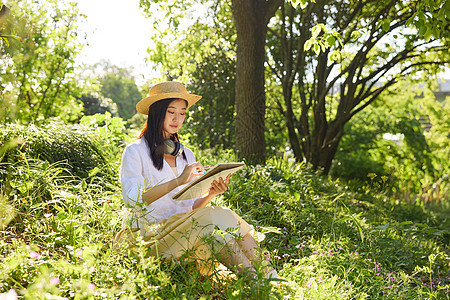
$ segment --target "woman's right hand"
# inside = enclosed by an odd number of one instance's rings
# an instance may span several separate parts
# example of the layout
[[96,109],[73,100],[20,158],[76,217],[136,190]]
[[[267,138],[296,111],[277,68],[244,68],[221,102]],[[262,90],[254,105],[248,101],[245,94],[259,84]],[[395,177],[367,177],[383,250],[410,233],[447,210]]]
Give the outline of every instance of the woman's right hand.
[[179,183],[180,185],[188,183],[196,177],[203,175],[205,173],[205,169],[204,168],[200,162],[194,162],[196,163],[191,163],[186,165],[183,171],[179,177],[178,176]]

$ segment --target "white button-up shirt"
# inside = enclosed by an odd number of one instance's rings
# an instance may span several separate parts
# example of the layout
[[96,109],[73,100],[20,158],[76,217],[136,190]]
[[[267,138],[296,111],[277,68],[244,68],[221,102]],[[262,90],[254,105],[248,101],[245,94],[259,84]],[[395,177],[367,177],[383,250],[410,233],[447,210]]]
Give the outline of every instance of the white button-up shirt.
[[[150,156],[150,151],[144,138],[141,138],[126,146],[123,152],[119,176],[121,184],[123,199],[125,204],[129,205],[133,208],[134,218],[132,227],[137,227],[143,229],[152,224],[161,221],[179,213],[190,212],[196,199],[192,199],[181,201],[174,200],[172,197],[186,185],[179,186],[167,194],[148,205],[142,201],[142,194],[148,189],[154,186],[174,179],[176,176],[167,162],[163,159],[163,168],[160,170],[156,169]],[[186,162],[181,154],[176,159],[176,166],[178,175],[182,173],[186,164],[195,162],[195,157],[192,151],[184,146],[184,150],[187,160]]]

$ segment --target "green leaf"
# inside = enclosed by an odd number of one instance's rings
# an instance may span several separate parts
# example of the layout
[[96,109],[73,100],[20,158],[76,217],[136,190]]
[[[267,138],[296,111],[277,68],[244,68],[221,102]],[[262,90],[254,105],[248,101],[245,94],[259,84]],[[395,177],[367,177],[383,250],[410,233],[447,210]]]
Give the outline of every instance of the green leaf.
[[5,37],[1,36],[2,40],[6,43],[6,48],[9,48],[10,45],[8,39]]
[[317,55],[320,54],[320,47],[319,43],[315,43],[314,46],[313,51],[314,49],[314,51]]
[[291,3],[294,8],[297,8],[298,5],[300,5],[300,8],[303,9],[308,5],[308,0],[290,0]]
[[427,25],[424,25],[423,21],[421,20],[420,20],[417,22],[417,26],[419,31],[419,35],[425,35],[427,29]]
[[330,60],[333,61],[339,61],[340,55],[340,51],[334,50],[330,52]]
[[351,215],[352,220],[353,220],[355,225],[357,226],[360,236],[362,242],[364,242],[365,235],[364,235],[362,226],[361,226],[359,217],[354,215]]
[[95,168],[89,171],[89,177],[93,177],[94,176],[100,172],[100,169],[96,166]]
[[312,35],[313,37],[317,37],[320,33],[322,29],[322,28],[321,24],[319,24],[315,25],[312,29]]
[[424,35],[425,40],[428,42],[430,41],[432,34],[432,29],[430,25],[428,24],[427,23],[426,30],[426,31]]
[[399,224],[401,226],[411,225],[414,223],[411,221],[405,221]]
[[290,1],[293,7],[296,8],[298,8],[296,7],[300,4],[300,0],[292,0]]
[[261,228],[261,232],[264,233],[271,233],[282,234],[282,232],[279,228],[270,226],[267,227],[259,226]]
[[62,211],[58,213],[57,216],[59,220],[65,220],[67,217],[67,215]]
[[376,231],[378,230],[383,231],[391,227],[389,223],[385,223],[385,224],[374,227],[372,231]]
[[311,38],[305,42],[305,46],[304,47],[305,51],[311,50],[310,49],[312,45],[315,40],[316,39]]
[[351,220],[351,218],[347,216],[343,217],[336,221],[336,223],[339,223],[344,222],[350,220]]
[[333,46],[335,44],[336,38],[334,36],[330,35],[329,37],[328,35],[327,41],[326,39],[328,46],[332,47],[330,46]]
[[384,20],[382,24],[382,29],[386,32],[388,32],[390,28],[390,20]]
[[361,32],[359,31],[353,31],[351,34],[351,38],[353,39],[357,39],[362,36]]

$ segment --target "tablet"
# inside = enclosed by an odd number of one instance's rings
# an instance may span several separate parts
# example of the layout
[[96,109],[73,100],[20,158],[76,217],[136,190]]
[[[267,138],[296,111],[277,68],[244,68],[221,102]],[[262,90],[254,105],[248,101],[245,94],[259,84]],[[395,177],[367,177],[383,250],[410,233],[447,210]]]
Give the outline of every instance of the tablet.
[[173,197],[173,199],[178,200],[184,200],[201,197],[208,192],[212,182],[219,179],[221,176],[224,180],[228,175],[234,173],[239,170],[243,168],[245,164],[242,162],[235,162],[231,163],[220,163],[216,165],[201,176],[191,182],[176,194]]

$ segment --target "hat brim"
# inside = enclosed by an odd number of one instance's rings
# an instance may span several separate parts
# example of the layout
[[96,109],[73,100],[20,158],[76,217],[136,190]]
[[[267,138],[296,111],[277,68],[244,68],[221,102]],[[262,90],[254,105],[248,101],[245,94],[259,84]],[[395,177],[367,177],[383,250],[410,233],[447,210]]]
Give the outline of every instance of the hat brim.
[[155,95],[150,96],[142,99],[136,104],[136,108],[137,112],[142,113],[140,114],[148,115],[148,111],[150,106],[154,103],[160,100],[172,98],[181,99],[186,100],[188,104],[187,107],[188,109],[203,97],[198,95],[192,94],[181,93],[175,92],[170,92],[168,93],[163,93]]

